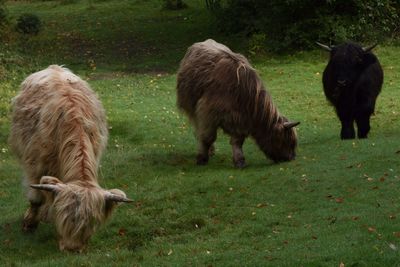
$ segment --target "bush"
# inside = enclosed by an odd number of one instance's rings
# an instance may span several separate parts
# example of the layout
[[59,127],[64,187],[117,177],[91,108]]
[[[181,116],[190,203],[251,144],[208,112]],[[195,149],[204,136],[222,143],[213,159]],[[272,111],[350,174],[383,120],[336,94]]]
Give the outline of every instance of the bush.
[[3,5],[2,7],[1,0],[0,3],[0,27],[4,27],[7,23],[8,22],[7,18],[7,14],[6,10]]
[[28,13],[25,13],[20,16],[17,21],[16,30],[21,33],[29,35],[37,35],[39,32],[41,28],[41,23],[40,19],[36,15]]
[[178,10],[182,9],[187,8],[187,5],[182,1],[184,0],[164,0],[164,8],[170,10]]
[[253,55],[258,54],[265,52],[265,46],[264,46],[266,39],[266,35],[263,33],[255,33],[250,37],[249,42],[249,53]]
[[229,33],[236,33],[240,32],[248,36],[261,33],[265,35],[265,45],[271,50],[277,51],[298,48],[305,48],[314,46],[315,41],[331,42],[336,43],[349,39],[362,42],[381,40],[388,37],[399,37],[398,22],[400,18],[400,1],[396,0],[290,0],[283,1],[279,0],[206,0],[207,6],[216,17],[218,26],[223,31]]
[[[75,4],[79,2],[79,0],[60,0],[60,4],[64,5]],[[89,5],[92,5],[92,1],[89,0]]]
[[7,14],[6,10],[3,4],[5,2],[2,0],[0,0],[0,39],[2,39],[5,32],[6,31],[4,31],[8,23]]

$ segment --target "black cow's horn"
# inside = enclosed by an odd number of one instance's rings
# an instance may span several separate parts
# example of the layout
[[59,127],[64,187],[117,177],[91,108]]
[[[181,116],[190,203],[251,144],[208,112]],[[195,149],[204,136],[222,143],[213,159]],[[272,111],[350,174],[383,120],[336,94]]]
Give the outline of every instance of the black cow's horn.
[[363,48],[365,47],[361,48],[364,50],[362,51],[369,52],[370,51],[378,45],[378,43],[375,44],[371,46],[367,47]]
[[324,49],[330,52],[331,50],[332,52],[332,48],[331,47],[318,42],[315,43]]
[[283,126],[285,127],[283,128],[289,129],[294,127],[300,124],[300,122],[284,122]]

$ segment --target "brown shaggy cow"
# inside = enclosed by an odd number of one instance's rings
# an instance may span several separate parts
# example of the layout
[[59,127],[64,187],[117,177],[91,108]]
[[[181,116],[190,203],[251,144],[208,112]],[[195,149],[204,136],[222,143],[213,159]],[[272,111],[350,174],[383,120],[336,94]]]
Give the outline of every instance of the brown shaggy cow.
[[105,113],[101,103],[88,84],[65,68],[53,65],[46,69],[30,75],[22,84],[20,93],[13,99],[13,107],[12,124],[10,136],[10,145],[20,161],[25,173],[24,182],[28,188],[27,196],[31,207],[26,211],[23,221],[23,231],[32,231],[37,228],[39,221],[54,221],[59,237],[59,250],[82,251],[86,246],[89,239],[99,225],[104,222],[111,213],[117,202],[129,202],[124,192],[118,189],[106,190],[100,187],[97,180],[97,172],[101,155],[106,146],[108,135]]
[[202,165],[207,164],[209,156],[213,154],[213,144],[217,136],[217,130],[220,126],[230,136],[233,153],[233,161],[235,166],[241,168],[245,166],[245,160],[242,149],[245,138],[249,135],[253,137],[262,151],[275,162],[295,159],[295,152],[297,141],[296,131],[293,127],[299,124],[298,122],[290,122],[278,112],[258,75],[244,56],[233,52],[226,46],[210,39],[203,42],[196,43],[189,47],[186,54],[181,62],[177,77],[177,106],[187,114],[194,125],[199,143],[199,148],[197,158],[197,164]]

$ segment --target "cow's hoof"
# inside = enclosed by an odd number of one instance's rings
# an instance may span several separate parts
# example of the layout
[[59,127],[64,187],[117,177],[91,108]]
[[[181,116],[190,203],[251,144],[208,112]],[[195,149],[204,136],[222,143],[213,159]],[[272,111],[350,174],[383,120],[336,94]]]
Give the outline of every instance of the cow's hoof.
[[235,160],[234,165],[235,167],[241,169],[245,168],[247,166],[245,160],[243,159],[241,159],[236,161]]
[[196,161],[197,165],[206,165],[208,163],[208,159],[210,159],[206,156],[202,155],[198,155]]
[[26,233],[31,233],[35,232],[36,228],[37,230],[38,224],[39,223],[35,223],[24,221],[23,221],[22,227],[22,231]]
[[353,135],[342,135],[341,138],[343,140],[348,140],[355,139],[355,136]]
[[364,139],[368,138],[367,134],[360,134],[359,132],[358,137],[360,139]]
[[209,149],[208,152],[209,157],[211,157],[215,155],[215,148],[213,144]]

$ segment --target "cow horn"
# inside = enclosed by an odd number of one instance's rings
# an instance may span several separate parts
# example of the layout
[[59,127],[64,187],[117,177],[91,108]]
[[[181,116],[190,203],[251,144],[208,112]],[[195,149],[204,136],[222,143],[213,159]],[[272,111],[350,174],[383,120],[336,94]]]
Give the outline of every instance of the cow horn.
[[364,52],[369,52],[370,51],[378,45],[378,43],[375,44],[368,47],[366,47],[364,48],[365,47],[362,48]]
[[331,47],[318,42],[315,43],[324,49],[330,52],[331,50],[332,52],[332,48]]
[[60,187],[56,185],[52,184],[32,184],[29,186],[35,189],[48,191],[56,193],[60,191]]
[[105,200],[107,201],[120,202],[124,202],[129,203],[134,201],[125,197],[110,193],[109,193],[105,195]]
[[294,127],[300,124],[300,122],[284,122],[283,125],[285,129],[289,129]]

